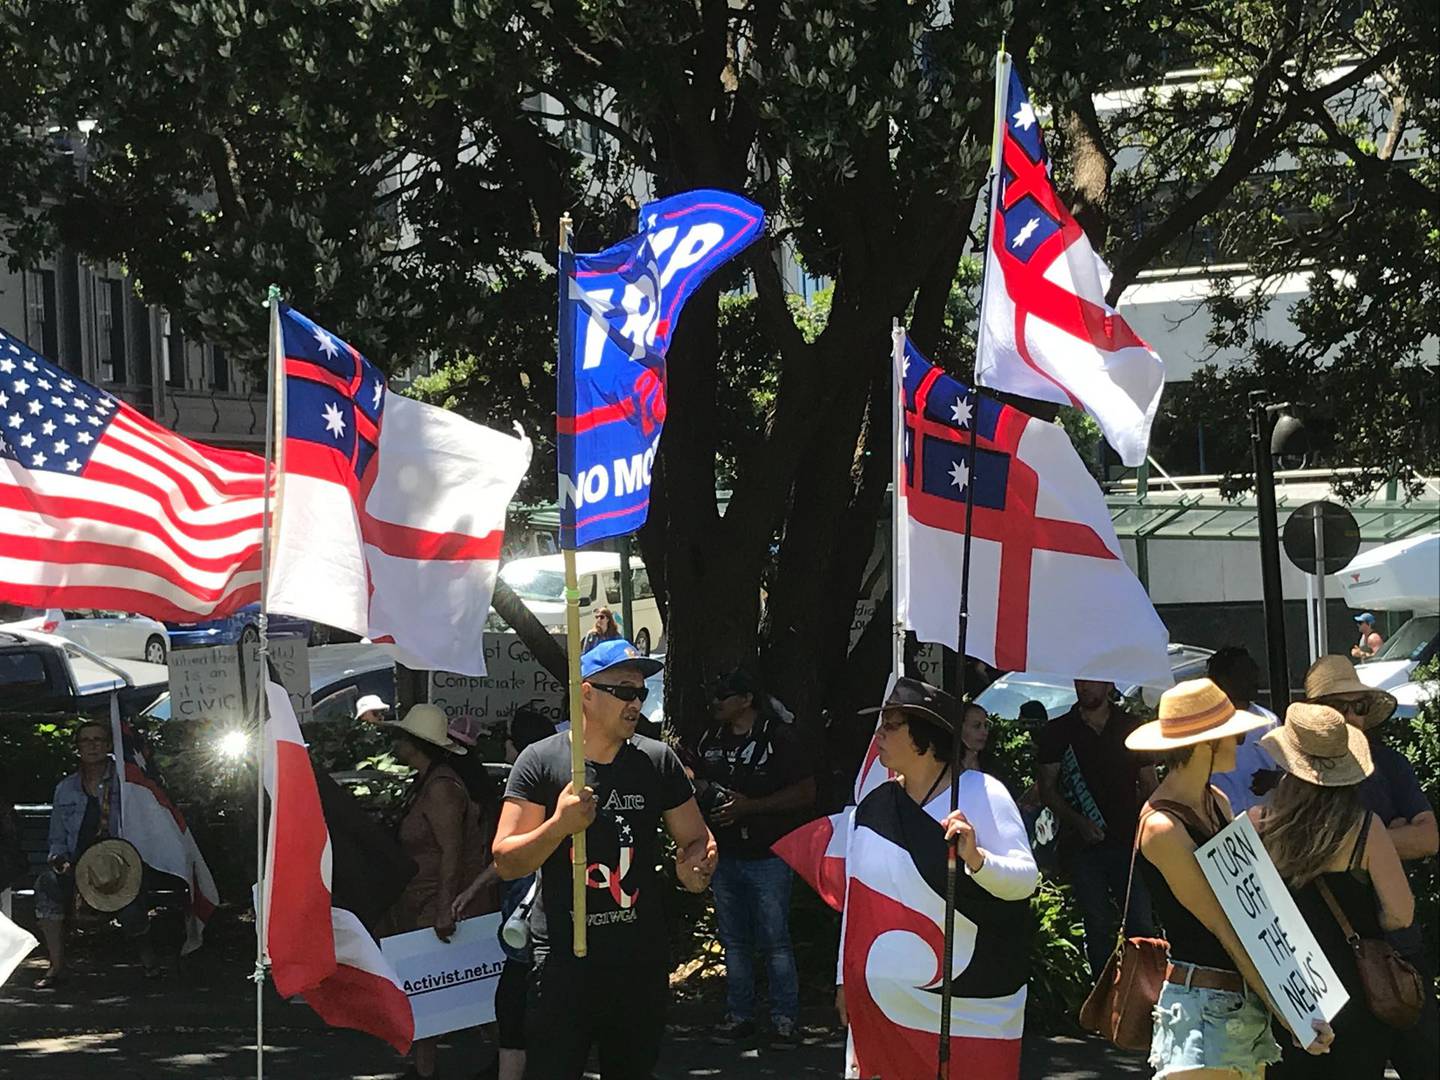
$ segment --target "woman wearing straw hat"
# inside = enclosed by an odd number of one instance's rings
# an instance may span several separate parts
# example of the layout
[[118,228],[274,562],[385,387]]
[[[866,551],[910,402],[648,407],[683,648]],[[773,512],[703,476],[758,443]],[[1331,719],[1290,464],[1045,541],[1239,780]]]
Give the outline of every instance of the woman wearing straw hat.
[[[1305,675],[1305,700],[1333,708],[1366,735],[1374,770],[1358,787],[1362,805],[1383,822],[1403,864],[1433,858],[1440,846],[1436,814],[1409,760],[1381,737],[1381,729],[1395,712],[1396,700],[1389,692],[1368,686],[1360,680],[1352,663],[1342,655],[1321,656]],[[1401,1080],[1433,1080],[1440,1075],[1440,1021],[1434,989],[1435,960],[1417,923],[1385,935],[1393,947],[1425,976],[1426,1001],[1416,1029],[1392,1041],[1391,1065]]]
[[1384,822],[1364,808],[1358,787],[1374,769],[1365,735],[1331,707],[1299,702],[1288,708],[1284,725],[1262,737],[1266,749],[1285,771],[1268,804],[1250,811],[1265,848],[1351,998],[1336,1017],[1331,1059],[1321,1065],[1288,1047],[1276,1075],[1287,1077],[1341,1077],[1352,1080],[1382,1077],[1396,1031],[1385,1026],[1369,1009],[1351,948],[1324,895],[1327,889],[1361,938],[1379,938],[1382,932],[1410,925],[1415,901]]
[[[1263,716],[1237,711],[1223,691],[1208,678],[1179,683],[1161,696],[1158,719],[1139,727],[1125,739],[1130,750],[1161,753],[1166,776],[1143,808],[1137,836],[1137,868],[1149,886],[1154,912],[1165,927],[1170,960],[1155,1013],[1150,1060],[1156,1078],[1238,1077],[1257,1080],[1282,1056],[1271,1029],[1267,1010],[1271,1005],[1258,972],[1237,937],[1196,860],[1195,851],[1231,820],[1231,809],[1223,793],[1210,782],[1212,774],[1234,769],[1237,745],[1245,733],[1268,722]],[[1319,1052],[1328,1042],[1329,1028],[1320,1027]]]
[[[381,935],[431,928],[442,941],[449,941],[458,919],[479,913],[479,909],[453,911],[453,898],[484,871],[488,853],[478,807],[468,794],[465,783],[452,762],[467,749],[450,737],[444,712],[434,704],[414,705],[402,720],[382,724],[394,734],[393,755],[397,761],[414,769],[416,776],[402,806],[397,836],[406,853],[415,861],[418,870],[384,920]],[[407,1076],[428,1078],[436,1075],[438,1040],[431,1038],[414,1042],[414,1062]]]

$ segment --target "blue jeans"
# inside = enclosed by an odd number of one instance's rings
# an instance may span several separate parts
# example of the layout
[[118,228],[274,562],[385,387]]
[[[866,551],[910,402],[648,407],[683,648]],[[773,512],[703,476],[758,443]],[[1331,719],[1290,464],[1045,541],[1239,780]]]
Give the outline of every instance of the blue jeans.
[[[1086,952],[1092,975],[1097,977],[1115,948],[1120,924],[1119,908],[1124,899],[1131,862],[1130,848],[1096,846],[1077,850],[1072,846],[1065,854],[1064,862],[1076,903],[1082,915]],[[1127,936],[1153,937],[1155,931],[1149,896],[1141,873],[1137,865],[1131,890],[1128,916],[1125,923]]]
[[756,960],[758,954],[767,972],[771,1018],[795,1021],[798,1014],[798,974],[787,928],[792,878],[791,868],[778,857],[742,859],[721,855],[712,882],[719,936],[725,952],[728,1014],[742,1020],[754,1020],[755,1004]]

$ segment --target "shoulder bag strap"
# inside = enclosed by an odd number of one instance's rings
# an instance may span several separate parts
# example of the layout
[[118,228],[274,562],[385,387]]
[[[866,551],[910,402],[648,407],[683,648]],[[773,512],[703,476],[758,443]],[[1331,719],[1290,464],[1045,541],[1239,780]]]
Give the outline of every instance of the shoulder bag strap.
[[1365,851],[1370,829],[1371,815],[1367,812],[1363,817],[1349,864],[1348,869],[1352,871],[1359,870],[1363,865]]
[[1132,889],[1137,856],[1139,851],[1144,824],[1149,815],[1158,809],[1163,809],[1167,805],[1163,802],[1158,805],[1146,804],[1142,809],[1136,830],[1132,851],[1125,895],[1121,910],[1120,937],[1125,938],[1125,927],[1128,920],[1129,901]]
[[1359,943],[1359,936],[1354,930],[1353,926],[1334,896],[1328,885],[1322,878],[1316,878],[1316,886],[1318,891],[1340,927],[1345,938],[1353,947]]

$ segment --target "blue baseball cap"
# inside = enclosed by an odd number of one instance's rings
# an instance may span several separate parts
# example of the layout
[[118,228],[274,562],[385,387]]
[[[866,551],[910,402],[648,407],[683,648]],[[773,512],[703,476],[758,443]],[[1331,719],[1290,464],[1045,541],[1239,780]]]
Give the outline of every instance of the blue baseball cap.
[[587,680],[611,668],[627,665],[635,667],[646,677],[662,670],[664,666],[661,661],[642,655],[634,645],[623,639],[612,639],[598,643],[581,655],[581,678]]
[[1375,621],[1375,616],[1369,612],[1365,612],[1353,618],[1356,623],[1369,623],[1373,625]]

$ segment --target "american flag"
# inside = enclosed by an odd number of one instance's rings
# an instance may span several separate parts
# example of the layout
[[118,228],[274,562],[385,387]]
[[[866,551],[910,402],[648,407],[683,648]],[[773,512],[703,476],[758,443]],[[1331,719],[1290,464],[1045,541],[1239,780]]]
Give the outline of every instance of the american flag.
[[984,289],[981,334],[976,369],[980,385],[1087,410],[1094,417],[1126,466],[1137,466],[1145,460],[1150,430],[1164,382],[1163,361],[1106,300],[1111,274],[1054,188],[1041,125],[1025,89],[1014,71],[1002,68],[1003,125],[999,134],[1001,156],[991,220]]
[[258,599],[264,463],[257,455],[202,446],[165,429],[112,395],[51,364],[10,335],[0,332],[0,599],[32,607],[124,610],[174,622],[221,616]]

